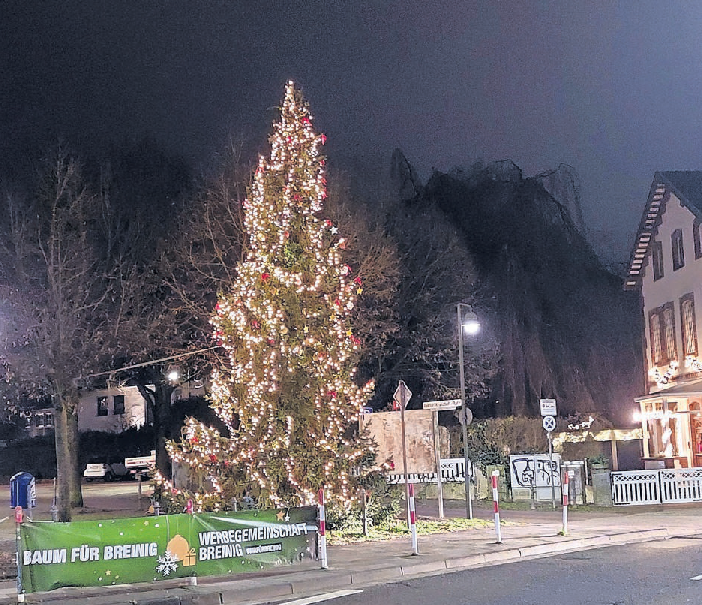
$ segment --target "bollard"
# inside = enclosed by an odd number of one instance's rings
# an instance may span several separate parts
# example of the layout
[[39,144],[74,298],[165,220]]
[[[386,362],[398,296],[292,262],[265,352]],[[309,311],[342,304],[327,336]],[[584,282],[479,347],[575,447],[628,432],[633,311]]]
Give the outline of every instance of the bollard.
[[368,535],[367,510],[367,496],[365,488],[361,488],[360,493],[361,497],[362,517],[362,527],[363,535],[366,536]]
[[155,516],[159,516],[160,514],[160,503],[159,501],[155,501],[153,505],[154,515]]
[[52,503],[50,510],[51,518],[52,522],[57,522],[58,520],[58,508],[55,503]]
[[188,514],[192,515],[193,513],[193,503],[192,499],[188,499],[185,509],[185,513]]
[[496,541],[498,544],[502,542],[499,512],[498,482],[499,472],[498,470],[493,470],[491,478],[492,486],[492,490],[494,505],[494,517],[496,537]]
[[414,484],[410,483],[409,486],[409,524],[411,535],[412,555],[418,555],[417,533],[416,526],[416,516],[414,494]]
[[326,539],[325,504],[324,506],[324,490],[320,489],[318,492],[318,504],[319,526],[319,544],[321,564],[322,569],[328,569]]
[[16,506],[14,510],[15,514],[16,532],[16,548],[17,576],[16,580],[17,602],[20,603],[25,603],[25,596],[22,581],[22,565],[20,557],[21,549],[21,531],[20,527],[23,522],[23,511],[21,506]]
[[563,480],[562,489],[563,508],[562,517],[562,535],[566,536],[568,533],[568,506],[569,484],[569,474],[567,470],[565,471]]

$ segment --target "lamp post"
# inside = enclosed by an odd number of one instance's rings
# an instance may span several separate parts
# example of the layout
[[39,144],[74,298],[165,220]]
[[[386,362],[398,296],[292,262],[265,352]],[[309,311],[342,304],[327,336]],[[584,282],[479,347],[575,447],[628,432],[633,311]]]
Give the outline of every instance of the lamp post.
[[[476,335],[480,329],[480,324],[477,316],[472,310],[470,306],[463,303],[457,303],[457,320],[459,352],[460,397],[462,403],[461,418],[464,454],[464,471],[466,514],[466,518],[473,519],[472,504],[472,498],[470,492],[469,459],[468,460],[467,439],[468,411],[465,398],[465,379],[464,362],[463,335],[464,329],[468,335]],[[465,313],[461,311],[464,306],[467,310]]]

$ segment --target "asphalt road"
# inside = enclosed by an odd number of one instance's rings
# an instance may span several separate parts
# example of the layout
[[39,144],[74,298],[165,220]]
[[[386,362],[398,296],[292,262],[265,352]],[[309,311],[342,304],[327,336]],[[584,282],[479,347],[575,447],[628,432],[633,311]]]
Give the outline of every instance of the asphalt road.
[[[702,541],[695,539],[672,539],[666,541],[637,544],[578,552],[512,564],[481,568],[372,587],[353,595],[334,598],[333,605],[367,605],[372,602],[387,605],[597,605],[677,605],[702,603]],[[293,599],[278,603],[296,603]]]

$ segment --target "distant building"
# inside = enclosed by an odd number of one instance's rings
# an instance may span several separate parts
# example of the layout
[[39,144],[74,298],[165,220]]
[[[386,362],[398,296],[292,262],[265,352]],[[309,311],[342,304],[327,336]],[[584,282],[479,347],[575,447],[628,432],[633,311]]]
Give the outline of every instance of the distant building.
[[[131,428],[139,428],[151,422],[147,403],[139,391],[137,386],[129,385],[86,391],[80,397],[78,407],[78,432],[99,431],[118,433]],[[26,410],[25,415],[27,420],[26,429],[28,436],[34,437],[53,432],[54,428],[53,408]],[[173,391],[172,402],[193,397],[205,395],[205,385],[202,381],[184,382]]]
[[640,290],[644,324],[643,342],[645,349],[644,393],[636,400],[643,431],[645,468],[666,468],[702,466],[702,358],[695,306],[702,303],[702,240],[700,229],[702,222],[702,171],[656,172],[639,227],[626,281],[626,288]]

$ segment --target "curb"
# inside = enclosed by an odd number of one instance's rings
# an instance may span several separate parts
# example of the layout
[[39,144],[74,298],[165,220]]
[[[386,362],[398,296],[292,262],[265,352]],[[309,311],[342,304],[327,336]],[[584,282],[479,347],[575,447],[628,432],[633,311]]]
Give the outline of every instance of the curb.
[[[666,528],[658,528],[584,538],[576,538],[471,555],[422,561],[420,556],[406,562],[356,571],[315,569],[297,572],[285,576],[222,581],[199,586],[163,588],[152,590],[147,587],[126,587],[122,593],[113,592],[98,594],[75,594],[39,593],[26,595],[27,603],[59,603],[63,605],[115,605],[127,603],[134,605],[241,605],[279,599],[308,596],[349,587],[370,586],[425,575],[433,575],[542,557],[580,550],[586,550],[633,543],[669,539],[673,537]],[[17,603],[14,588],[0,586],[0,605]]]

